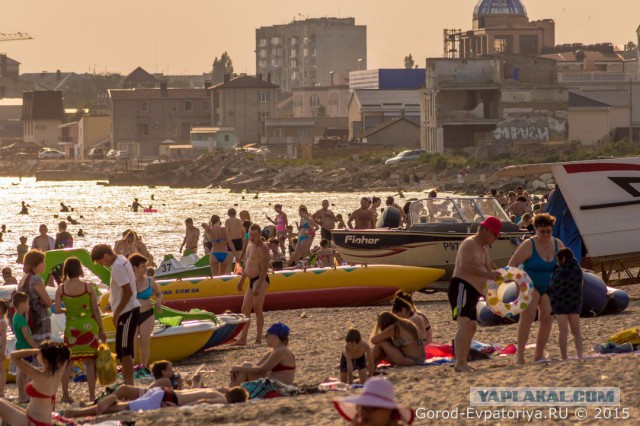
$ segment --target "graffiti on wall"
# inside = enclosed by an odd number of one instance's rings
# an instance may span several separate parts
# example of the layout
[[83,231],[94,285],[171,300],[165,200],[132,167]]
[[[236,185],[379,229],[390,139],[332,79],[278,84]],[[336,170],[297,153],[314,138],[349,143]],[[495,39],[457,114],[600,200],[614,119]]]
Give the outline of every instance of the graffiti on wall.
[[510,118],[498,124],[496,128],[491,134],[495,141],[548,141],[552,138],[559,138],[566,137],[567,133],[567,124],[566,120],[552,117],[545,117],[532,119],[528,118]]

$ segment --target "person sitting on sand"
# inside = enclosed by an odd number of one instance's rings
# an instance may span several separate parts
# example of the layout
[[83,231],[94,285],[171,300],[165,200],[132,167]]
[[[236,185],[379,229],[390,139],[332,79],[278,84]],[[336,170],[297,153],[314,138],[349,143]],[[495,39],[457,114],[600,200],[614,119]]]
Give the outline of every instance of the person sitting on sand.
[[372,356],[371,348],[366,342],[362,341],[361,334],[357,329],[352,328],[348,330],[345,338],[346,344],[340,360],[340,381],[344,383],[353,384],[353,379],[354,371],[357,371],[361,384],[365,383],[369,377],[373,377],[375,367]]
[[[52,425],[52,413],[55,403],[55,397],[70,358],[70,350],[62,343],[56,343],[49,341],[43,341],[38,348],[18,350],[11,352],[11,358],[17,368],[32,380],[26,385],[26,393],[31,397],[26,408],[11,403],[5,399],[0,399],[0,418],[5,422],[12,425]],[[41,367],[36,369],[29,360],[36,357]]]
[[243,388],[238,386],[231,389],[223,394],[216,390],[210,388],[206,389],[202,388],[197,389],[175,390],[165,387],[155,387],[148,389],[143,389],[143,393],[137,393],[135,400],[118,399],[117,391],[105,397],[97,404],[82,408],[65,410],[64,415],[68,417],[83,417],[127,411],[148,411],[168,407],[180,407],[207,403],[212,404],[232,404],[245,402],[248,398],[248,392]]
[[430,344],[433,339],[433,334],[431,326],[426,316],[421,312],[417,310],[413,302],[411,295],[398,290],[395,296],[393,303],[392,312],[399,317],[407,319],[413,323],[416,327],[421,340],[423,340],[425,344]]
[[374,345],[372,353],[374,361],[376,365],[383,360],[395,365],[403,366],[422,365],[426,357],[425,352],[424,343],[420,338],[417,329],[413,323],[405,319],[399,317],[390,312],[384,312],[378,315],[376,326],[371,337],[371,341]]
[[397,403],[395,399],[395,392],[392,384],[384,378],[378,377],[374,377],[367,381],[364,386],[363,392],[358,395],[333,399],[333,404],[343,418],[355,425],[389,426],[408,425],[412,424],[415,417],[414,412],[411,408]]
[[254,365],[248,363],[244,363],[240,366],[236,366],[232,367],[231,372],[230,386],[237,386],[244,382],[256,380],[263,377],[279,381],[288,385],[292,385],[295,377],[296,363],[295,357],[288,347],[290,329],[284,324],[279,322],[270,326],[266,333],[266,340],[267,344],[271,349]]

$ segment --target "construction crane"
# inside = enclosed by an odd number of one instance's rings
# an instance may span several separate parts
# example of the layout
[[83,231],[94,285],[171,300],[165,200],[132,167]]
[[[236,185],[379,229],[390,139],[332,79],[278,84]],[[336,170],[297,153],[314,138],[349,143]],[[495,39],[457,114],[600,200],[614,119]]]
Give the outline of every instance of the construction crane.
[[4,33],[0,32],[0,41],[24,40],[34,39],[27,33],[18,32],[16,33]]

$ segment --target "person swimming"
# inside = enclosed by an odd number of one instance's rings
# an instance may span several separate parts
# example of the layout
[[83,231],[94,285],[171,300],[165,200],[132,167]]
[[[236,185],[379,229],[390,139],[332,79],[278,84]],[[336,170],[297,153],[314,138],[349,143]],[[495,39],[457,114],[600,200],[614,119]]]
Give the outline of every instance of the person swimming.
[[28,208],[29,206],[23,201],[22,200],[21,206],[21,210],[19,214],[28,215],[29,213]]

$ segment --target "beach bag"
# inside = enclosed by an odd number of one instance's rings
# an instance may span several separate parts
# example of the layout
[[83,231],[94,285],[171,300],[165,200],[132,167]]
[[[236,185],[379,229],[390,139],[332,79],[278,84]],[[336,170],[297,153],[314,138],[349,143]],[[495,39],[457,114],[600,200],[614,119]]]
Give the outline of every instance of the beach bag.
[[275,397],[280,396],[277,385],[274,382],[267,378],[261,378],[254,381],[244,382],[240,385],[246,389],[249,394],[249,399],[266,399]]
[[632,328],[630,329],[624,330],[609,337],[608,342],[614,343],[617,345],[621,345],[625,343],[640,344],[640,330],[637,328]]
[[97,380],[100,385],[107,385],[116,381],[117,377],[117,365],[115,355],[111,353],[110,348],[105,343],[101,343],[98,347],[96,360]]

